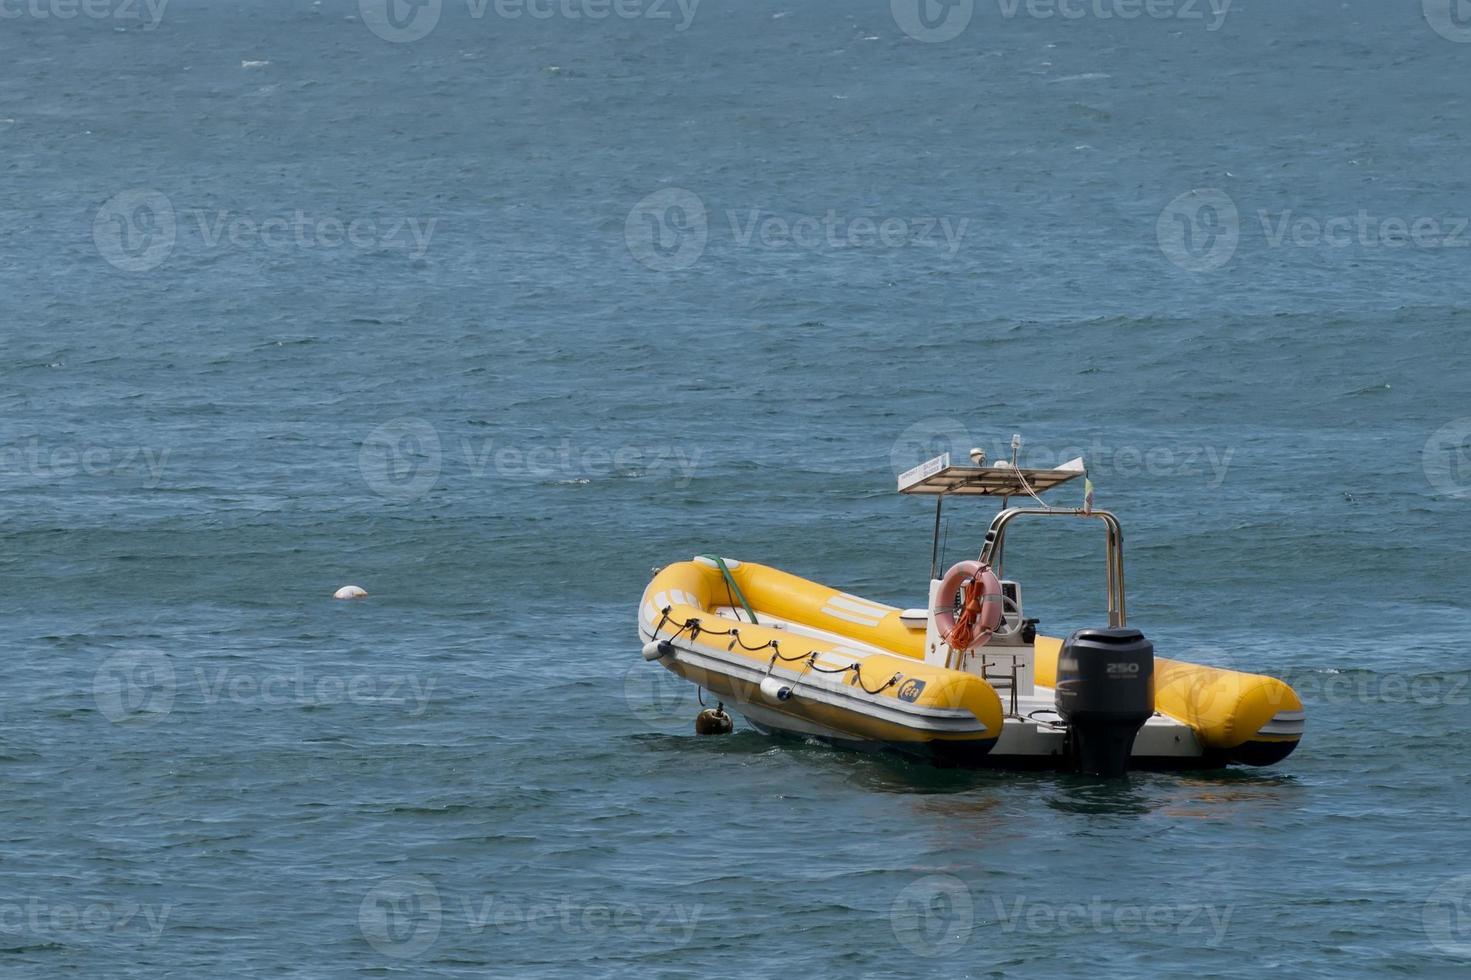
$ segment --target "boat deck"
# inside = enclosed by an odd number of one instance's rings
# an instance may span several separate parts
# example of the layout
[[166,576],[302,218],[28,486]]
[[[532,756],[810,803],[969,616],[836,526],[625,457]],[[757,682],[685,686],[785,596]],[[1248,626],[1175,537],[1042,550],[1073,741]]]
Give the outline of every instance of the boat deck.
[[[1016,700],[1016,714],[1004,718],[1002,734],[991,755],[995,757],[1046,757],[1063,755],[1065,733],[1055,708],[1053,689],[1038,686],[1032,695],[1019,695]],[[1174,719],[1156,712],[1145,724],[1136,737],[1132,755],[1136,758],[1173,758],[1198,760],[1203,751],[1192,728]],[[1002,690],[1003,706],[1010,707],[1010,696]]]

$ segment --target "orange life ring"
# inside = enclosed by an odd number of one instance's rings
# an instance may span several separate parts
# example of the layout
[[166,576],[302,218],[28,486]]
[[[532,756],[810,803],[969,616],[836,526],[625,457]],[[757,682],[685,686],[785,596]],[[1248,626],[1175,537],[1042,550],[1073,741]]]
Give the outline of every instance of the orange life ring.
[[[1002,619],[1002,594],[999,580],[990,567],[978,561],[961,561],[948,570],[941,582],[933,612],[937,628],[946,642],[955,649],[964,651],[977,648],[987,643]],[[955,613],[956,593],[960,593],[960,611]]]

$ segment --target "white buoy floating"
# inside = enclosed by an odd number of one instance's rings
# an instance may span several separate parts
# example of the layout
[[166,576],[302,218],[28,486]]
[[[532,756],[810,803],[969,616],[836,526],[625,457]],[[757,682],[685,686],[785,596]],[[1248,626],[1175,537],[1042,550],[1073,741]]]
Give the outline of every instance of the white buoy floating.
[[363,589],[355,585],[347,585],[337,590],[334,594],[334,599],[341,600],[361,599],[367,597],[368,593]]

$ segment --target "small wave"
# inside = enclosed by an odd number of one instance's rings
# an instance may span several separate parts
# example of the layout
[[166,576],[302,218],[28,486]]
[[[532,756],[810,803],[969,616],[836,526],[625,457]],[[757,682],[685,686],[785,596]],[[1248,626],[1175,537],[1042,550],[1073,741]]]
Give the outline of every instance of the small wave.
[[0,954],[18,954],[32,952],[52,950],[65,950],[66,946],[60,943],[49,941],[39,941],[37,942],[0,946]]
[[246,70],[263,68],[271,65],[271,61],[267,60],[241,60],[241,68]]

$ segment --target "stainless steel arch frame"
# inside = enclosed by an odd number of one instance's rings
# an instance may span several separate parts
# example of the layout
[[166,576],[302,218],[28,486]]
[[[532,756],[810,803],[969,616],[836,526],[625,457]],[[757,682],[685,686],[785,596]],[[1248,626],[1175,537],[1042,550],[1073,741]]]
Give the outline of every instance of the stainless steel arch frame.
[[989,526],[979,558],[1001,574],[1006,529],[1014,519],[1023,516],[1054,517],[1071,517],[1102,520],[1107,531],[1107,587],[1109,622],[1110,627],[1122,627],[1126,625],[1124,565],[1122,531],[1118,520],[1111,512],[1100,510],[1029,508],[1005,508],[997,514]]

